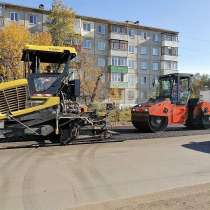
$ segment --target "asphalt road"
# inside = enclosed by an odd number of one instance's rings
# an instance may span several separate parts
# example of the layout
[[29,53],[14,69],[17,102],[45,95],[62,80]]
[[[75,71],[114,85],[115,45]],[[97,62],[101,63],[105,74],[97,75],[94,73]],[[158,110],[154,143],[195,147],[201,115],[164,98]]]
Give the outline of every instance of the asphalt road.
[[98,203],[118,199],[129,198],[176,188],[201,184],[210,183],[210,135],[195,136],[191,136],[156,139],[129,141],[118,143],[80,145],[60,147],[21,148],[5,149],[0,149],[0,209],[5,210],[63,210],[92,203]]

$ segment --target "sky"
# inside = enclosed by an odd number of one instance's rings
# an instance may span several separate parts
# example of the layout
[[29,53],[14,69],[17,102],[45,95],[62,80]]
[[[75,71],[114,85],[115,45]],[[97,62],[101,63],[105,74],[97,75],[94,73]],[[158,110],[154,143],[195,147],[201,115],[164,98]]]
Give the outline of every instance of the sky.
[[[129,20],[134,21],[139,20],[142,25],[157,27],[178,31],[180,33],[179,38],[179,72],[198,73],[206,73],[210,74],[210,0],[143,0],[66,0],[65,4],[73,8],[75,12],[81,15],[98,17],[101,18],[124,21]],[[6,2],[28,6],[36,7],[40,4],[44,4],[47,10],[49,9],[52,1],[47,1],[35,0],[31,1],[19,0],[5,0]]]

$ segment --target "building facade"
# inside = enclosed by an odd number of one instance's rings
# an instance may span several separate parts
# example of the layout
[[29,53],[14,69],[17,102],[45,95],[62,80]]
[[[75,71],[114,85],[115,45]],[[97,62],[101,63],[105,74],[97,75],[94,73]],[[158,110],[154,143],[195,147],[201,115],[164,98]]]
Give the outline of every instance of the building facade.
[[[101,90],[105,92],[105,97],[107,102],[114,102],[123,106],[130,106],[144,101],[149,98],[153,94],[158,76],[163,74],[174,73],[178,71],[178,32],[157,28],[149,27],[141,25],[138,21],[134,22],[129,21],[121,22],[77,15],[75,22],[75,31],[82,35],[81,49],[89,56],[94,56],[96,59],[96,65],[102,69],[104,73],[103,79],[106,83],[106,90]],[[36,9],[9,4],[0,4],[0,28],[12,21],[20,22],[30,29],[32,32],[45,30],[45,23],[47,19],[48,11],[44,10],[43,5]]]

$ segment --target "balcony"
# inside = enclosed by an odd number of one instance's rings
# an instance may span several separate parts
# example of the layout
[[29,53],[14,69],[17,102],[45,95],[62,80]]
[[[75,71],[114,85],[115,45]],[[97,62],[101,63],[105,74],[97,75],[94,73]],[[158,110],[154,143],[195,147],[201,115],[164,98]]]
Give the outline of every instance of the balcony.
[[162,42],[162,46],[176,47],[178,47],[178,43],[179,45],[178,41],[173,41],[163,40]]
[[110,84],[110,88],[112,88],[123,89],[128,88],[128,82],[115,82],[111,81]]
[[111,65],[108,67],[110,72],[113,73],[126,73],[124,74],[128,73],[128,67],[126,66],[113,66]]
[[161,58],[162,61],[176,61],[177,63],[178,59],[178,56],[164,55],[162,55]]

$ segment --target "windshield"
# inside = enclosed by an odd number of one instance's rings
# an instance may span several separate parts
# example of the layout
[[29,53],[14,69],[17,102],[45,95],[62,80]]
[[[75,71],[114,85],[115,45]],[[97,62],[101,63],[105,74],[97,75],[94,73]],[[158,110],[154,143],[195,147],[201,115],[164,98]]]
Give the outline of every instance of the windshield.
[[34,84],[36,93],[37,92],[43,92],[49,89],[52,85],[57,79],[57,77],[41,77],[37,78],[34,78]]
[[179,82],[178,83],[178,78],[161,78],[159,81],[158,94],[158,98],[170,98],[171,102],[177,104],[186,104],[190,95],[190,89],[189,78],[187,77],[183,77],[179,78]]
[[171,94],[171,89],[172,83],[171,79],[167,78],[168,79],[163,79],[159,80],[159,97],[168,98],[170,98]]

